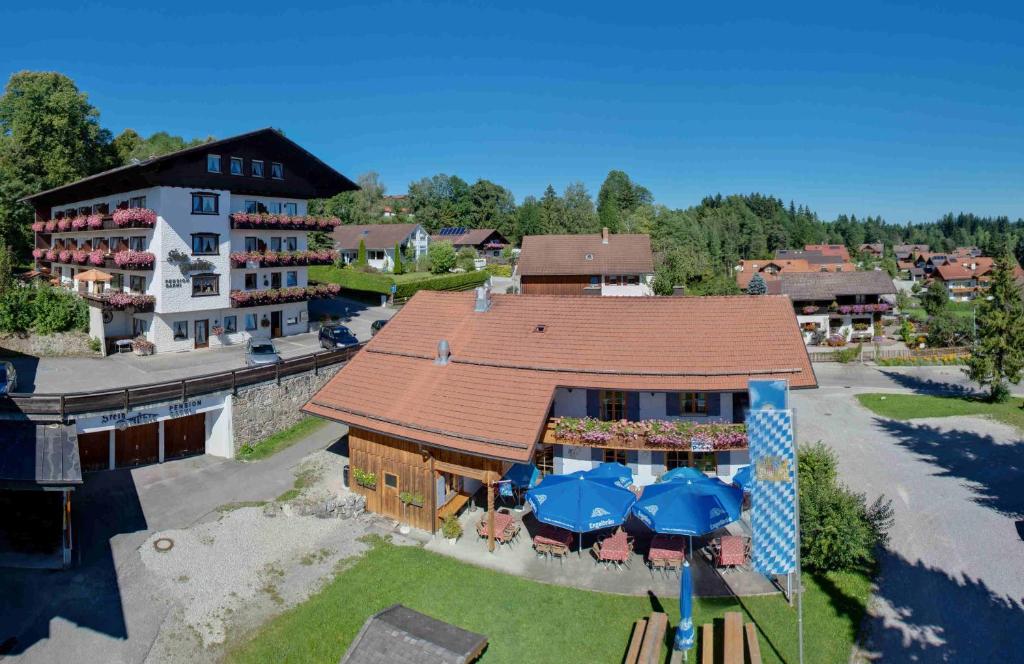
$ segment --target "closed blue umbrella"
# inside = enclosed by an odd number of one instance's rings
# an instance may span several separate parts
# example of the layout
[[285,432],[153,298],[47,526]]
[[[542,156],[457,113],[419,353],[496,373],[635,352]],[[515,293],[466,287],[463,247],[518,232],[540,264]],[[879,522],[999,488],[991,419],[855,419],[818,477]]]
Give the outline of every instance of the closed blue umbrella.
[[752,489],[754,478],[753,468],[750,464],[739,469],[735,474],[732,481],[734,484],[742,488],[745,492],[749,493]]
[[680,621],[675,632],[674,645],[675,650],[687,651],[693,648],[695,643],[695,631],[692,616],[692,584],[691,571],[688,561],[684,561],[680,592]]
[[658,482],[664,482],[679,479],[708,479],[707,475],[698,469],[686,466],[681,466],[668,471],[660,476]]
[[633,484],[633,475],[629,467],[618,462],[604,462],[589,471],[585,471],[588,478],[608,478],[614,480],[616,484],[622,487],[627,487]]
[[629,490],[619,486],[610,478],[589,478],[584,470],[564,475],[550,475],[545,477],[538,486],[527,491],[526,497],[538,521],[581,534],[622,524],[636,499],[635,495]]
[[530,488],[536,485],[540,478],[539,471],[536,466],[532,464],[516,463],[506,473],[504,478],[511,481],[516,488]]
[[714,531],[740,518],[743,496],[742,489],[714,478],[707,478],[700,480],[682,479],[646,486],[642,496],[632,507],[633,514],[652,530],[659,533],[698,536]]

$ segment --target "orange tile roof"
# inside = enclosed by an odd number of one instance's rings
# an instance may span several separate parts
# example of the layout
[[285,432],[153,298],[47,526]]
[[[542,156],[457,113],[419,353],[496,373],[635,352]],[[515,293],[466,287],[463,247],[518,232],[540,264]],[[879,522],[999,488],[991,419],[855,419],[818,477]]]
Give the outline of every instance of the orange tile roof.
[[517,268],[518,273],[523,276],[546,275],[593,275],[650,274],[654,272],[653,257],[649,236],[645,234],[610,234],[606,245],[602,240],[602,234],[550,235],[527,236],[523,238]]
[[851,259],[847,247],[841,244],[811,244],[805,245],[804,250],[808,252],[817,252],[824,256],[837,256],[843,258],[844,261],[850,261]]
[[745,290],[754,274],[761,273],[762,278],[767,282],[778,280],[778,274],[763,271],[770,266],[774,266],[779,274],[788,273],[846,272],[856,271],[856,266],[851,263],[842,263],[824,264],[812,263],[805,259],[745,259],[740,261],[740,270],[736,271],[737,284],[740,288]]
[[994,259],[987,257],[978,257],[973,259],[965,258],[958,262],[948,263],[938,266],[935,271],[936,276],[943,281],[974,278],[986,275],[994,269]]
[[[786,378],[795,389],[817,385],[789,298],[779,296],[594,298],[588,297],[492,295],[492,307],[485,313],[474,312],[474,294],[420,291],[385,328],[303,407],[306,412],[424,444],[510,460],[527,461],[544,430],[555,387],[652,391],[744,391],[750,378]],[[452,355],[446,367],[434,363],[439,340],[448,340]]]

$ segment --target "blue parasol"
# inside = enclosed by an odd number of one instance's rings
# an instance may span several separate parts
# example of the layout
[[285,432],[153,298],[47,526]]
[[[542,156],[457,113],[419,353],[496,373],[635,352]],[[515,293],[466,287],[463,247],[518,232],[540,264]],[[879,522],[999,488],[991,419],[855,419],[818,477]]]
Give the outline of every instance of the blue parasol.
[[532,464],[516,463],[505,473],[504,478],[511,481],[516,488],[530,488],[536,485],[540,479],[539,471],[536,466]]
[[753,466],[748,465],[739,469],[735,474],[732,480],[732,483],[740,487],[747,493],[751,492],[754,480]]
[[691,571],[688,561],[684,561],[681,580],[680,597],[680,622],[675,632],[674,645],[675,650],[687,651],[693,648],[695,643],[695,631],[692,618],[692,584]]
[[742,489],[714,478],[706,478],[702,480],[679,479],[645,487],[642,497],[632,507],[633,514],[652,530],[659,533],[698,536],[714,531],[740,518],[743,496]]
[[592,479],[603,478],[613,479],[617,485],[623,487],[627,487],[633,484],[633,475],[629,467],[618,462],[605,462],[600,464],[591,470],[586,472],[587,477]]
[[608,528],[622,524],[636,499],[635,495],[629,490],[619,486],[610,478],[589,478],[584,470],[564,475],[550,475],[545,477],[538,486],[526,492],[526,497],[538,521],[563,528],[572,532],[581,533]]
[[681,466],[668,471],[660,476],[657,482],[664,482],[679,479],[708,479],[707,475],[698,469],[686,466]]

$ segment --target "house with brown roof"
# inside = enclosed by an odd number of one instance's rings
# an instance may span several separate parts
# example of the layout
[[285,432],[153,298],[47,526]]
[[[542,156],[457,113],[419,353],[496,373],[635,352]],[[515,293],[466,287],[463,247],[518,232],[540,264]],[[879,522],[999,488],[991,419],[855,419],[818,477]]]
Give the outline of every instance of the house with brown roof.
[[368,266],[384,271],[391,271],[394,267],[394,252],[396,244],[404,257],[408,256],[414,260],[427,254],[430,238],[426,231],[418,223],[398,224],[344,225],[336,227],[331,234],[335,249],[339,252],[339,258],[344,264],[352,263],[357,259],[360,243],[365,245]]
[[461,227],[447,227],[442,229],[436,234],[430,237],[432,242],[450,242],[456,251],[468,247],[474,250],[479,258],[493,260],[501,257],[502,251],[511,244],[502,234],[495,229],[476,229]]
[[851,272],[856,271],[856,266],[852,263],[837,262],[833,263],[810,263],[805,258],[791,259],[743,259],[734,269],[738,286],[745,292],[754,274],[759,274],[766,283],[777,280],[779,275],[784,272],[793,273],[842,272]]
[[352,489],[367,497],[367,509],[432,532],[443,517],[457,513],[479,489],[490,494],[513,463],[535,463],[543,475],[590,469],[607,460],[628,464],[638,485],[650,484],[669,469],[687,465],[727,479],[750,461],[744,424],[749,379],[786,379],[793,389],[816,387],[816,380],[788,298],[773,295],[702,297],[588,297],[492,295],[483,287],[475,293],[420,292],[302,408],[306,413],[348,424]]
[[527,236],[523,238],[521,252],[512,278],[521,294],[641,296],[654,294],[651,288],[654,274],[654,264],[649,235],[643,234],[611,234],[606,227],[600,234],[558,235]]
[[869,255],[875,258],[882,258],[884,253],[884,243],[864,243],[858,246],[858,252]]
[[797,315],[797,320],[807,343],[821,343],[836,335],[847,341],[871,341],[875,322],[880,320],[882,314],[892,310],[897,288],[887,272],[880,270],[866,271],[830,273],[783,273],[776,282],[769,284],[769,293],[777,293],[788,296]]

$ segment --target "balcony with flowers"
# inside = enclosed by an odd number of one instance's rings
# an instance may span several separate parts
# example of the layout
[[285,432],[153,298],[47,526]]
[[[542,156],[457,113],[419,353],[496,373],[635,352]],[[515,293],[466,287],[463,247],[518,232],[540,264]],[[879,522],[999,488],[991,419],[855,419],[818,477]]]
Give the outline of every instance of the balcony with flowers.
[[153,210],[146,208],[116,209],[113,214],[107,215],[98,213],[34,222],[31,227],[34,232],[44,234],[65,233],[132,228],[151,228],[155,225],[157,218],[157,213]]
[[91,302],[101,305],[104,309],[117,310],[132,309],[138,313],[150,312],[154,309],[156,300],[154,296],[150,295],[117,291],[108,291],[98,294],[85,292],[81,293],[82,297]]
[[691,451],[698,452],[744,450],[749,448],[745,424],[713,423],[702,423],[684,420],[605,421],[589,417],[578,418],[560,417],[549,421],[544,437],[544,443],[563,444],[590,447],[661,451]]
[[155,263],[155,255],[150,252],[127,250],[118,251],[112,254],[99,249],[76,249],[55,247],[47,250],[35,249],[31,252],[35,259],[58,263],[96,267],[116,268],[135,271],[152,270]]
[[288,287],[276,289],[256,290],[233,290],[230,294],[230,300],[232,308],[242,308],[296,302],[317,299],[335,297],[340,293],[340,284],[319,284],[315,286],[301,287]]
[[239,212],[230,214],[231,229],[282,230],[330,231],[341,224],[341,220],[335,217],[297,216],[292,216],[276,214],[250,213]]
[[307,266],[314,265],[330,265],[338,260],[338,252],[331,250],[311,250],[309,251],[279,252],[269,251],[234,252],[230,254],[231,265],[236,268],[249,267]]

